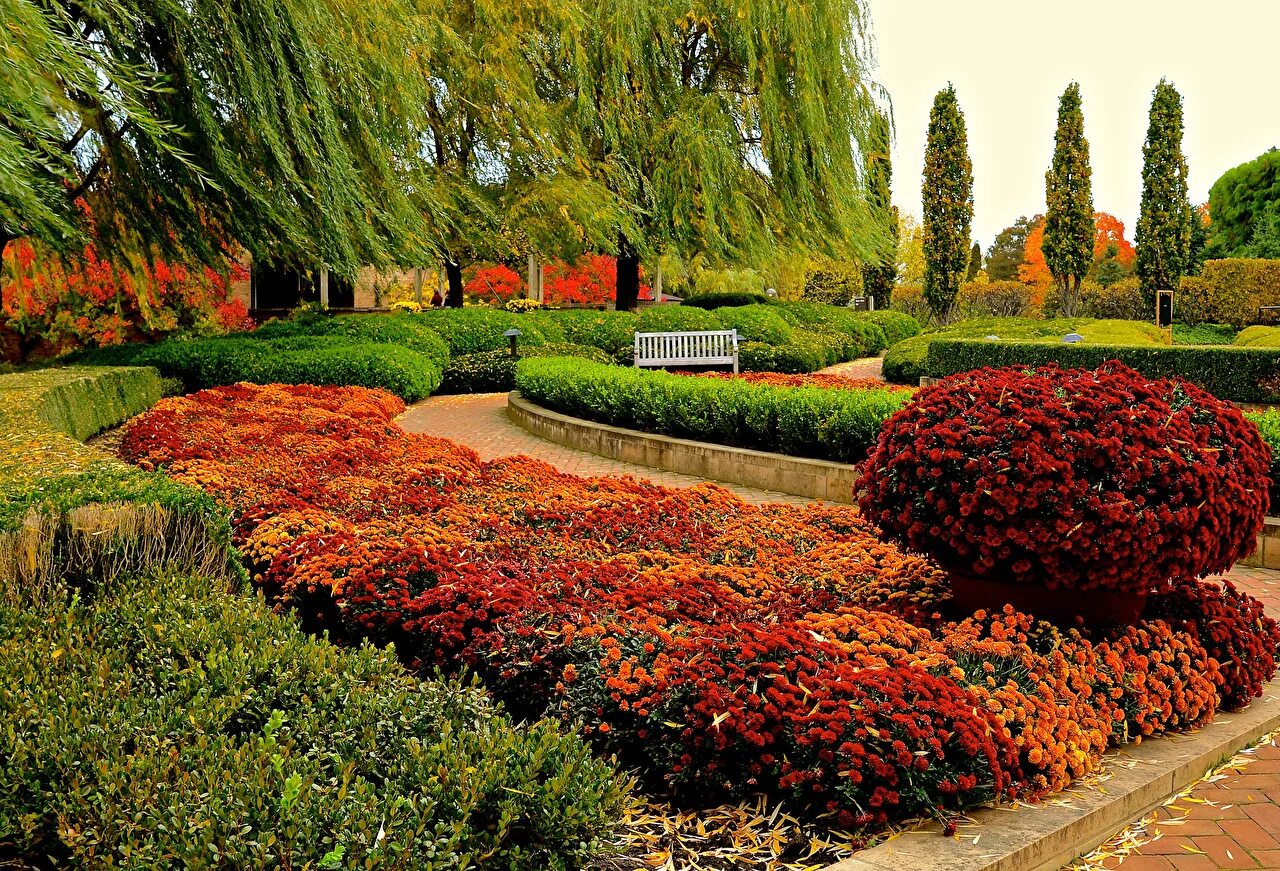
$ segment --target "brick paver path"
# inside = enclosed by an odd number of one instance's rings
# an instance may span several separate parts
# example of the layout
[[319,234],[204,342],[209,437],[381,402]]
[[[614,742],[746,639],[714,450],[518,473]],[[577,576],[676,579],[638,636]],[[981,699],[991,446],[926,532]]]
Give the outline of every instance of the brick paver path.
[[852,378],[870,378],[883,380],[882,371],[883,358],[879,357],[869,357],[834,365],[820,371],[825,374],[834,374],[846,376]]
[[[546,462],[563,472],[586,477],[628,475],[675,487],[686,487],[703,482],[702,478],[616,461],[544,440],[511,422],[506,413],[507,393],[432,397],[409,408],[398,421],[405,430],[439,436],[463,443],[475,450],[485,460],[514,455],[526,455]],[[757,489],[729,483],[720,484],[746,501],[757,504],[773,502],[803,503],[813,501],[804,497]]]
[[[1163,819],[1176,820],[1186,815],[1184,822],[1149,826],[1149,833],[1161,832],[1161,836],[1119,862],[1106,862],[1104,867],[1135,871],[1215,871],[1219,869],[1280,869],[1280,749],[1267,744],[1256,751],[1256,762],[1223,779],[1197,787],[1190,800],[1160,811]],[[485,459],[521,454],[545,461],[564,472],[583,476],[630,475],[670,486],[689,486],[703,479],[607,459],[543,440],[512,423],[506,415],[506,393],[433,397],[408,409],[399,421],[404,429],[448,438],[472,447]],[[1262,600],[1270,613],[1280,615],[1280,571],[1239,567],[1228,575],[1238,586]],[[748,502],[808,502],[805,498],[733,485],[724,485]],[[877,358],[846,363],[832,369],[858,377],[876,377],[880,362]]]

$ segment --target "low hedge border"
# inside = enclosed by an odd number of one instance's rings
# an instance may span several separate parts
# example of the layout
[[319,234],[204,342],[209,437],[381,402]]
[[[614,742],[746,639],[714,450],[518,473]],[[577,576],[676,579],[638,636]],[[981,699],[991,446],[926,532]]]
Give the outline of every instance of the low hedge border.
[[207,495],[176,483],[161,474],[148,474],[85,445],[80,441],[149,408],[162,397],[163,381],[153,368],[77,367],[41,370],[0,376],[0,523],[0,580],[6,595],[39,598],[54,595],[66,578],[76,587],[89,578],[111,578],[154,566],[167,566],[214,575],[234,574],[228,515]]
[[638,370],[559,358],[521,360],[516,373],[516,388],[532,402],[567,415],[646,432],[824,460],[859,462],[878,436],[882,422],[907,402],[908,394],[886,390],[843,390],[763,386],[730,379],[712,379]]
[[937,339],[930,343],[924,368],[930,377],[939,377],[985,367],[1036,366],[1056,363],[1065,368],[1094,368],[1110,360],[1116,360],[1150,377],[1179,378],[1198,385],[1220,398],[1238,402],[1274,402],[1280,394],[1280,348],[1253,348],[1214,346],[1138,346]]
[[240,595],[198,576],[166,575],[131,577],[101,595],[18,607],[0,598],[0,850],[45,866],[378,869],[511,868],[579,868],[587,865],[622,819],[628,784],[578,738],[548,720],[523,726],[494,705],[476,684],[417,678],[400,666],[394,651],[365,645],[346,650],[302,631],[295,616],[275,614],[257,596]]
[[259,384],[282,383],[309,384],[319,386],[359,386],[384,389],[411,403],[424,398],[440,387],[442,367],[434,357],[393,342],[377,342],[336,334],[303,334],[264,339],[245,334],[231,337],[194,340],[171,340],[153,345],[116,346],[89,352],[76,358],[85,362],[152,366],[164,375],[181,381],[186,393],[245,381]]

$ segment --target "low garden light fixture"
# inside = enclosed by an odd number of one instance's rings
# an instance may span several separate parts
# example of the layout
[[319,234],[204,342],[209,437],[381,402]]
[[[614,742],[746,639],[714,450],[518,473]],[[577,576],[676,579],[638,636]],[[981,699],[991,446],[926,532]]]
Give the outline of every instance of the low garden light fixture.
[[1073,332],[1064,336],[1062,340],[1063,343],[1078,343],[1083,341],[1084,337],[1082,335]]
[[518,343],[518,339],[523,333],[518,329],[513,328],[505,331],[503,335],[509,339],[510,355],[513,358],[518,357],[517,347]]
[[987,341],[999,341],[999,336],[994,334],[990,334],[983,337]]

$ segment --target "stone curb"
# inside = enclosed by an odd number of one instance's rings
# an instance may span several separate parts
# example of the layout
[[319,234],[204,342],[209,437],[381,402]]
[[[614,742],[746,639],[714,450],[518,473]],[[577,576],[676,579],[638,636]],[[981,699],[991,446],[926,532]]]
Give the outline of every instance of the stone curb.
[[977,825],[963,825],[959,839],[944,837],[935,822],[827,867],[824,871],[1023,871],[1054,871],[1093,849],[1204,776],[1208,770],[1280,727],[1280,678],[1264,686],[1264,694],[1242,712],[1220,714],[1215,721],[1197,732],[1151,739],[1139,745],[1110,752],[1103,758],[1107,771],[1113,775],[1101,789],[1085,787],[1067,790],[1056,798],[1069,798],[1070,806],[1055,804],[983,809],[971,814]]
[[624,462],[777,492],[842,503],[852,503],[856,473],[855,466],[676,438],[606,425],[565,415],[534,404],[514,391],[509,394],[507,412],[513,422],[528,431],[551,442]]

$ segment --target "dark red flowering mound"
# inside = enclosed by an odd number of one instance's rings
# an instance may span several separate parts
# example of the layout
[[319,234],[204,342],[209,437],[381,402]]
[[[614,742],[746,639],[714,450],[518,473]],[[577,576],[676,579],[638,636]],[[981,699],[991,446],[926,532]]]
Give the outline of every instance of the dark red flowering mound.
[[984,369],[954,376],[918,393],[914,401],[886,422],[876,446],[863,465],[857,500],[864,513],[893,539],[932,557],[948,572],[1060,588],[1138,593],[1226,569],[1251,551],[1266,512],[1269,452],[1256,430],[1235,407],[1190,384],[1144,376],[1114,361],[1095,370],[1027,369]]
[[1187,631],[1198,637],[1209,655],[1219,662],[1218,690],[1221,708],[1231,710],[1242,708],[1262,693],[1262,688],[1275,672],[1277,655],[1280,651],[1280,628],[1275,620],[1265,614],[1261,601],[1236,589],[1230,581],[1216,582],[1187,581],[1168,592],[1154,597],[1148,605],[1147,616],[1151,619],[1163,619],[1175,629]]

